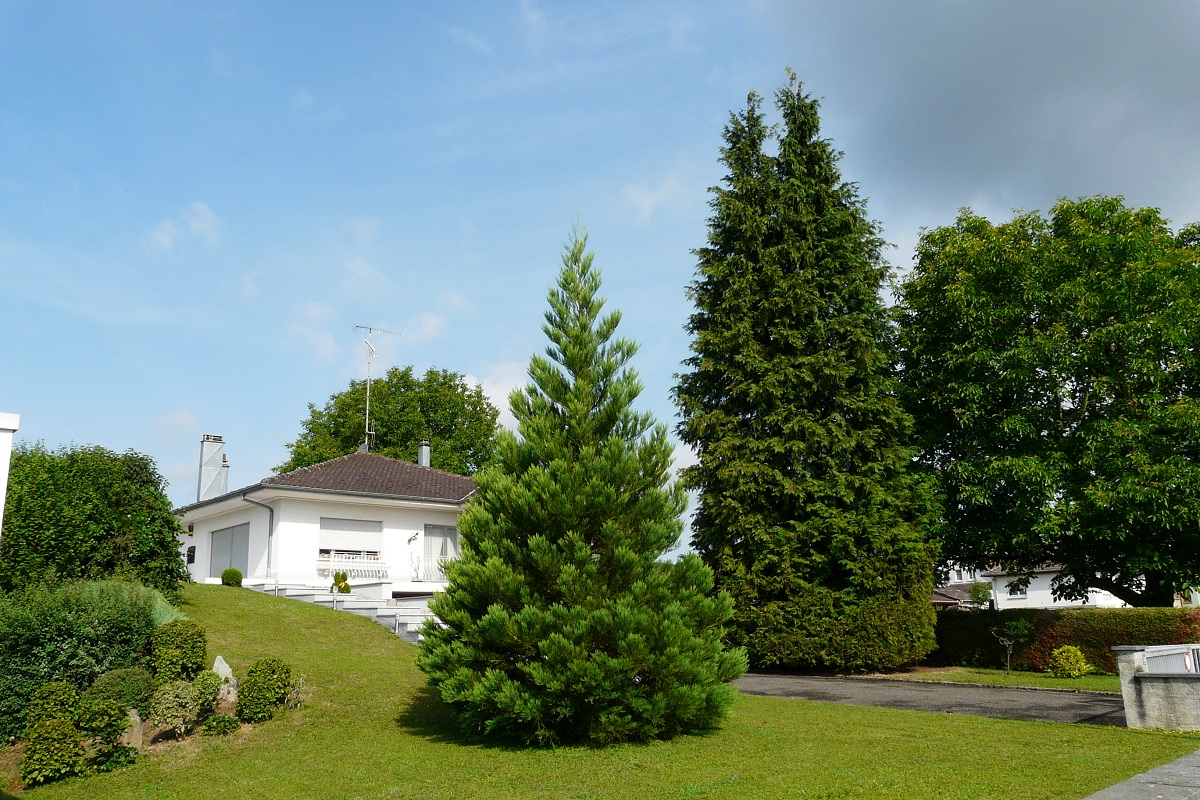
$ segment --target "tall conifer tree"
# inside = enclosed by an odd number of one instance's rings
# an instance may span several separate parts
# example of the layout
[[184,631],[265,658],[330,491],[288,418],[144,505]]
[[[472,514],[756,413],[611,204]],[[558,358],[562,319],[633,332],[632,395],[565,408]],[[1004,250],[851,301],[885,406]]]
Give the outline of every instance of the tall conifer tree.
[[733,605],[727,593],[713,591],[713,573],[693,554],[674,562],[658,560],[675,544],[682,529],[683,489],[669,482],[672,451],[665,428],[631,407],[642,386],[628,363],[637,349],[632,341],[614,337],[620,313],[601,316],[600,280],[582,232],[576,230],[567,246],[557,287],[551,290],[544,330],[550,341],[545,357],[533,356],[528,370],[532,383],[509,398],[520,436],[504,431],[497,437],[496,464],[477,475],[478,489],[460,519],[462,558],[447,565],[448,589],[431,603],[442,624],[426,624],[418,664],[469,731],[513,737],[535,744],[636,742],[708,728],[722,719],[734,695],[727,683],[746,669],[743,651],[726,649],[722,642]]
[[933,556],[921,530],[931,502],[924,484],[907,471],[914,453],[907,445],[910,421],[899,406],[889,355],[889,318],[879,293],[887,275],[877,230],[854,186],[843,181],[837,165],[840,155],[819,133],[818,105],[789,71],[789,83],[775,93],[781,126],[767,126],[756,93],[725,128],[721,159],[728,171],[723,186],[714,188],[707,246],[699,249],[697,274],[688,291],[697,308],[686,326],[694,341],[674,393],[681,413],[678,435],[697,450],[699,462],[685,471],[685,481],[699,492],[699,507],[693,521],[693,545],[735,600],[735,641],[746,645],[753,664],[852,669],[889,668],[915,660],[933,648],[931,597]]

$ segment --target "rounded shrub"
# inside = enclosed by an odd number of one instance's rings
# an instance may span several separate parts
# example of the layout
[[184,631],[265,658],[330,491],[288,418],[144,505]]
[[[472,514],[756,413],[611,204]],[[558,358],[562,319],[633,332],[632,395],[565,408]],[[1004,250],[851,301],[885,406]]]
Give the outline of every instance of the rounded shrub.
[[1050,675],[1057,678],[1068,678],[1075,679],[1080,678],[1094,671],[1081,650],[1073,645],[1064,645],[1054,650],[1051,655],[1047,669]]
[[292,674],[290,666],[278,659],[266,658],[255,663],[248,671],[246,677],[239,683],[236,710],[238,718],[246,722],[258,722],[269,720],[273,715],[276,707],[286,701],[291,686]]
[[204,724],[202,730],[202,734],[210,736],[217,735],[226,735],[236,731],[240,724],[239,720],[236,716],[218,714],[210,717]]
[[173,731],[176,736],[182,736],[191,730],[197,722],[200,712],[199,698],[196,688],[190,682],[179,680],[160,686],[152,697],[150,705],[150,716],[153,722],[160,727]]
[[105,748],[115,747],[120,736],[129,726],[128,710],[116,701],[106,700],[91,706],[86,706],[81,709],[79,716],[79,729],[90,734]]
[[49,783],[82,773],[85,768],[85,753],[79,732],[70,721],[63,719],[46,719],[33,726],[29,734],[22,765],[22,777],[27,785],[34,786]]
[[213,670],[202,670],[193,681],[193,686],[196,692],[199,718],[204,719],[214,712],[223,681]]
[[81,696],[80,705],[85,709],[109,701],[118,703],[124,710],[137,709],[144,717],[148,712],[150,699],[154,690],[153,677],[147,670],[135,667],[113,670],[100,676]]
[[166,624],[154,631],[152,638],[152,665],[156,681],[161,685],[174,680],[182,679],[189,680],[205,667],[207,641],[204,629],[198,624],[190,620],[183,619]]
[[26,731],[30,730],[43,721],[59,719],[74,723],[79,711],[79,695],[75,687],[65,681],[53,681],[42,686],[32,695],[26,715]]
[[231,567],[224,570],[221,575],[221,583],[226,586],[239,587],[242,585],[243,576],[240,570]]

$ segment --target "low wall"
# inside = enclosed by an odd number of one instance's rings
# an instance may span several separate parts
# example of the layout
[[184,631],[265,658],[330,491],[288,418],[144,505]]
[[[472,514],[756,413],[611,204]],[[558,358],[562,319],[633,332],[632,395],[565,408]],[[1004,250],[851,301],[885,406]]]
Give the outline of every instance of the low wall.
[[1146,670],[1143,646],[1118,646],[1112,648],[1116,656],[1127,723],[1129,728],[1149,728],[1173,730],[1200,730],[1200,673],[1153,673]]

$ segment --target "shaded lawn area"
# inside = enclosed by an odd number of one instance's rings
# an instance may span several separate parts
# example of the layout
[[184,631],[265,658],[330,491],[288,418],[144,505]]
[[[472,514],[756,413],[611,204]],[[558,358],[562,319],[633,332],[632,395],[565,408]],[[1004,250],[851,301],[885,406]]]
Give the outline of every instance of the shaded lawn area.
[[[501,746],[460,737],[414,667],[415,649],[367,619],[229,587],[196,585],[185,590],[185,612],[209,630],[210,658],[221,653],[240,676],[258,657],[281,656],[307,677],[309,700],[299,711],[281,711],[274,721],[224,737],[198,737],[157,748],[149,758],[126,770],[20,793],[33,798],[141,798],[159,800],[206,798],[312,799],[567,798],[944,798],[949,790],[957,798],[1078,798],[1200,747],[1200,737],[1091,726],[1025,722],[745,696],[738,698],[729,721],[717,732],[643,746],[533,750]],[[10,764],[0,776],[0,785],[12,789],[19,779]]]
[[918,668],[911,671],[882,674],[875,677],[926,682],[950,682],[1033,688],[1044,688],[1121,694],[1119,677],[1114,675],[1088,675],[1078,679],[1056,678],[1044,673],[1014,670],[1009,675],[1003,670],[969,667],[945,667],[941,668]]

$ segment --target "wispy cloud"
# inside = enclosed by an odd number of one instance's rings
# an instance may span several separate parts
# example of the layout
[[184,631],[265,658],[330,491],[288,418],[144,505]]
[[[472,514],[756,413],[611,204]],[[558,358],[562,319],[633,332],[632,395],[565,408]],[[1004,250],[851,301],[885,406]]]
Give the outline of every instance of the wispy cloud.
[[165,219],[154,226],[145,237],[146,248],[153,253],[171,253],[184,241],[185,237],[197,240],[209,249],[215,248],[220,242],[221,220],[208,204],[200,201],[194,201],[179,215]]
[[661,209],[678,208],[692,201],[694,192],[685,179],[683,171],[677,168],[672,170],[655,184],[641,183],[630,183],[625,185],[621,192],[622,199],[634,207],[639,218],[643,221],[647,221]]
[[391,287],[391,282],[374,263],[375,246],[379,233],[379,220],[373,217],[352,219],[342,227],[353,253],[342,258],[342,288],[345,293],[353,298],[367,300],[376,298]]
[[159,416],[154,422],[154,439],[158,445],[167,445],[194,436],[198,431],[198,423],[191,409],[178,409]]
[[533,0],[521,0],[521,23],[531,44],[535,47],[540,46],[548,32],[548,23],[544,14],[536,5]]
[[448,324],[448,319],[445,315],[434,312],[423,312],[411,320],[405,327],[405,337],[410,344],[417,345],[424,344],[439,338],[445,330]]
[[447,290],[440,293],[437,300],[437,308],[448,311],[461,312],[470,310],[473,306],[469,299],[461,292],[454,290]]
[[335,317],[333,309],[322,303],[314,301],[308,301],[295,306],[295,318],[288,331],[288,340],[308,346],[317,362],[329,362],[341,351],[332,332],[329,324]]
[[516,431],[517,423],[510,410],[509,396],[513,390],[524,386],[528,383],[527,363],[514,361],[495,362],[487,367],[481,378],[467,373],[465,377],[469,383],[481,385],[486,396],[500,411],[498,423],[508,429]]
[[494,50],[486,37],[480,34],[457,27],[451,27],[448,32],[450,39],[456,43],[462,45],[467,48],[484,55],[490,55],[494,54]]
[[293,111],[312,122],[331,122],[340,119],[343,115],[340,107],[335,104],[323,104],[310,92],[303,88],[296,88],[292,93],[290,99],[290,105]]

